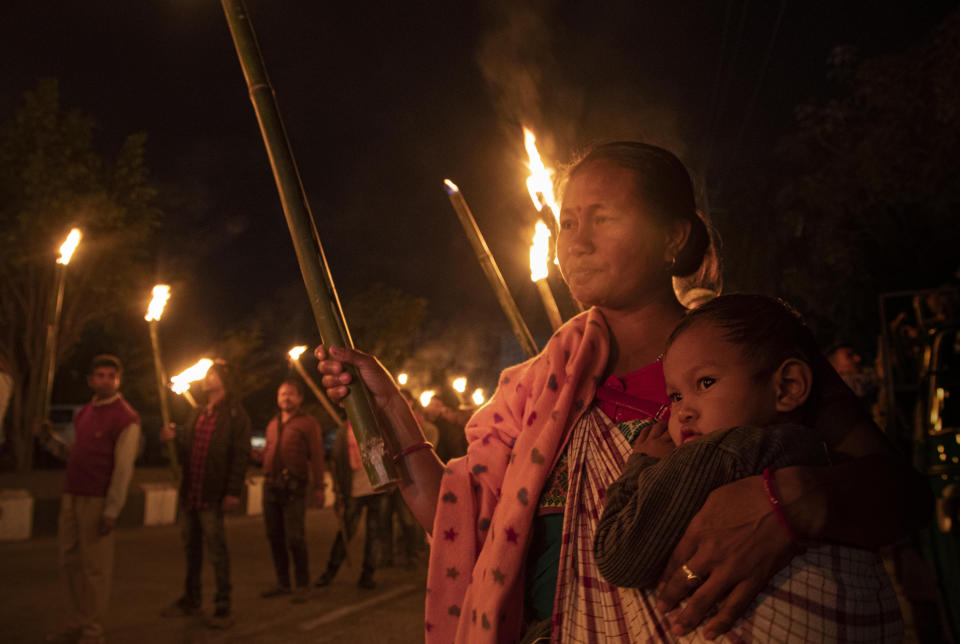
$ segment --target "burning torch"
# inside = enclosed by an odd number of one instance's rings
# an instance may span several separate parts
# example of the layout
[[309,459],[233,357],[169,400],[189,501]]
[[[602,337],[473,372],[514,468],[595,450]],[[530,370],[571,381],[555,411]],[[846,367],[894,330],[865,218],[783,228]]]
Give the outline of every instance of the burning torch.
[[494,259],[459,188],[447,178],[444,182],[449,199],[476,254],[479,262],[500,304],[510,323],[514,333],[528,357],[532,357],[537,354],[538,350],[530,332],[510,292]]
[[40,402],[40,418],[45,420],[49,417],[52,395],[52,390],[56,366],[56,347],[63,302],[67,267],[81,239],[81,231],[74,227],[59,248],[60,255],[56,261],[55,272],[55,288],[50,291],[50,298],[47,309],[50,316],[48,320],[44,356],[45,360],[44,369],[39,398]]
[[211,359],[203,358],[193,365],[170,379],[170,388],[176,393],[183,396],[193,408],[197,408],[198,404],[190,392],[191,383],[203,379],[213,363]]
[[555,299],[548,283],[549,268],[548,264],[550,231],[542,221],[537,221],[535,234],[530,249],[530,257],[531,279],[536,286],[553,329],[555,332],[562,324],[562,319]]
[[[167,379],[162,359],[158,331],[158,323],[162,316],[166,304],[170,296],[170,287],[166,285],[154,285],[152,292],[152,299],[149,304],[145,319],[148,323],[154,359],[155,371],[158,389],[158,396],[163,426],[165,428],[170,425],[171,420],[166,387]],[[171,441],[166,444],[171,468],[175,479],[179,479],[180,474],[175,443]]]
[[[524,143],[528,158],[529,176],[525,182],[532,201],[537,211],[542,212],[544,207],[548,207],[553,216],[553,229],[558,232],[560,208],[555,199],[553,188],[553,172],[546,168],[536,146],[536,137],[530,129],[523,127]],[[562,322],[556,302],[548,283],[550,249],[549,245],[550,229],[544,225],[542,232],[539,222],[531,250],[531,277],[538,289],[549,319],[554,330],[558,328]],[[582,305],[574,299],[577,307],[582,311]],[[536,251],[537,259],[533,258]],[[537,268],[533,267],[536,260]],[[558,259],[554,257],[554,264]]]
[[327,397],[319,388],[315,382],[308,374],[299,360],[301,354],[308,348],[304,345],[291,348],[288,352],[291,363],[315,396],[320,402],[324,408],[337,425],[342,427],[344,422],[333,406],[331,402]]

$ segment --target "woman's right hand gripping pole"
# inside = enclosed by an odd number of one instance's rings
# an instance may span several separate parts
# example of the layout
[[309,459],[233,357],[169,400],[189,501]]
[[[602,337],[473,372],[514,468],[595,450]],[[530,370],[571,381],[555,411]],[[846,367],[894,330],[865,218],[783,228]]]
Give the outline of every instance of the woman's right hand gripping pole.
[[376,357],[353,349],[318,345],[314,352],[318,362],[317,369],[322,375],[321,382],[331,400],[339,404],[349,393],[348,387],[353,381],[353,376],[345,368],[345,363],[354,366],[371,395],[384,431],[389,434],[386,438],[397,454],[396,460],[404,474],[400,483],[400,489],[405,501],[427,533],[431,533],[438,500],[440,480],[443,473],[443,465],[432,448],[410,449],[426,444],[426,439],[410,407],[393,379]]

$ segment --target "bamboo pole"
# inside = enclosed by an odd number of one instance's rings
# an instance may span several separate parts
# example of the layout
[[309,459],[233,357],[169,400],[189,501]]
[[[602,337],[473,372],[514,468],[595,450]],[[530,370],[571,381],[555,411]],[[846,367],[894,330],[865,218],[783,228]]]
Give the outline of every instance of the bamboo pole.
[[481,233],[471,211],[458,187],[447,178],[444,183],[450,201],[473,248],[479,262],[521,346],[529,358],[535,356],[539,351],[525,322]]
[[[165,370],[162,360],[160,346],[157,320],[150,320],[148,323],[154,360],[155,372],[157,382],[159,403],[161,412],[161,417],[164,429],[171,424],[171,417],[166,385],[167,381]],[[175,441],[167,441],[166,446],[171,470],[175,481],[179,481],[181,475],[177,454]]]
[[319,401],[327,413],[336,423],[341,428],[345,423],[335,409],[329,399],[319,388],[315,382],[308,374],[302,364],[296,359],[291,358],[294,367],[311,391]]
[[549,320],[554,331],[556,331],[563,323],[557,304],[546,278],[534,281],[539,293]]
[[[221,0],[222,5],[248,89],[271,165],[282,205],[314,316],[323,342],[328,345],[354,348],[296,165],[248,12],[242,0]],[[356,369],[347,364],[346,369],[354,376],[344,404],[358,440],[362,460],[368,477],[375,488],[386,488],[399,478],[375,416],[371,397]]]

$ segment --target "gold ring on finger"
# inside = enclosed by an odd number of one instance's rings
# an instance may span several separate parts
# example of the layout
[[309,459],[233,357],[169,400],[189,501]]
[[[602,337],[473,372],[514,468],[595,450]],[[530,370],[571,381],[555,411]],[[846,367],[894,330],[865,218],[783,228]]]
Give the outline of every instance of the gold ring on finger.
[[699,585],[702,581],[701,577],[695,573],[692,569],[685,564],[682,564],[681,568],[685,575],[687,581],[693,585]]

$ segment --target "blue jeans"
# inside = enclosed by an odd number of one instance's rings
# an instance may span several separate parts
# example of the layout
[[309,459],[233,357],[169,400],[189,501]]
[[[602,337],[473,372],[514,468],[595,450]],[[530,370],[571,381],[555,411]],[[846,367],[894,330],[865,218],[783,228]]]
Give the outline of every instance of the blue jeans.
[[367,574],[372,573],[376,568],[382,529],[381,522],[384,506],[389,497],[385,494],[374,494],[346,499],[344,507],[344,523],[347,534],[345,540],[342,532],[338,532],[330,553],[328,564],[328,570],[334,573],[338,570],[346,555],[346,543],[355,533],[364,508],[366,508],[366,523],[364,553],[362,571]]
[[201,575],[204,549],[209,556],[215,572],[216,592],[214,600],[215,607],[229,609],[231,592],[229,555],[225,537],[223,514],[219,508],[198,510],[181,508],[181,527],[186,556],[187,570],[185,585],[184,602],[191,607],[199,607],[201,603]]

